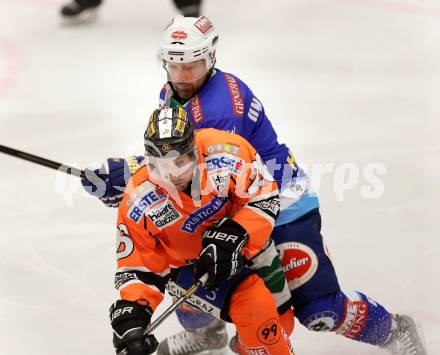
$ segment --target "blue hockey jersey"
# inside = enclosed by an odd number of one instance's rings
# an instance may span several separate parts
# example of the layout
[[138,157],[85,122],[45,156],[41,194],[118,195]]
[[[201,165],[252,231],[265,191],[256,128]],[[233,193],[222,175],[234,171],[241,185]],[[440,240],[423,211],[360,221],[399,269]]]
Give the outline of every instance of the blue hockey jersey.
[[[214,128],[239,134],[251,143],[255,148],[279,186],[281,203],[281,211],[277,220],[276,225],[286,224],[302,216],[311,210],[320,207],[316,194],[311,191],[309,179],[302,169],[296,163],[292,153],[286,145],[279,143],[274,128],[266,115],[262,104],[245,83],[234,75],[215,69],[213,74],[192,99],[186,102],[183,106],[193,120],[196,128]],[[172,107],[176,105],[173,99],[173,91],[169,84],[165,84],[160,93],[160,107]]]

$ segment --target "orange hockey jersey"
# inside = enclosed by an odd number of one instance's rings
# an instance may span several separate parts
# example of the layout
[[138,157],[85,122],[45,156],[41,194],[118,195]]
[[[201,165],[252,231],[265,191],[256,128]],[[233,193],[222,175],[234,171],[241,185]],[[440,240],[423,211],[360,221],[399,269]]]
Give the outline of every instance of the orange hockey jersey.
[[243,137],[230,133],[210,128],[197,131],[195,135],[196,157],[198,164],[191,188],[191,197],[183,192],[169,193],[160,181],[156,181],[150,176],[146,165],[142,166],[132,177],[127,187],[118,212],[118,226],[117,269],[115,283],[122,299],[148,304],[154,310],[162,300],[166,281],[171,268],[176,268],[194,262],[201,250],[201,235],[207,229],[213,226],[214,222],[226,217],[231,218],[244,227],[248,233],[249,239],[242,251],[245,258],[250,259],[258,253],[267,241],[272,231],[279,209],[278,188],[252,146]]

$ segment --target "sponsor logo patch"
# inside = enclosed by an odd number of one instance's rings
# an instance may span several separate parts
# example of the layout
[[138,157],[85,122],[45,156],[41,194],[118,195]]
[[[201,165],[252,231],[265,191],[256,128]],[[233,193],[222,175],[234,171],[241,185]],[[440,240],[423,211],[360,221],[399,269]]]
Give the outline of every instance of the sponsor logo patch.
[[312,278],[316,272],[318,267],[318,258],[312,249],[304,244],[295,242],[288,242],[277,245],[277,249],[279,250],[281,263],[291,291],[299,287],[304,284]]
[[199,29],[202,34],[205,34],[213,28],[213,26],[209,19],[207,17],[203,16],[194,24],[195,27]]
[[242,344],[240,344],[240,349],[244,350],[247,355],[270,355],[265,348],[266,347],[259,347],[249,348]]
[[[189,303],[192,306],[212,315],[215,317],[220,318],[220,309],[216,307],[202,298],[195,295],[190,296],[185,302]],[[169,281],[166,285],[166,288],[170,295],[178,298],[182,297],[187,290],[186,290],[173,281]]]
[[205,161],[206,168],[208,172],[213,171],[219,169],[228,169],[232,173],[236,175],[240,175],[245,165],[245,161],[239,157],[229,154],[215,154],[208,157]]
[[238,83],[236,79],[230,75],[229,75],[225,73],[224,74],[229,91],[231,96],[232,106],[234,114],[238,116],[242,116],[244,112],[244,106]]
[[208,146],[207,150],[209,155],[217,152],[233,153],[231,154],[238,155],[240,151],[240,147],[234,144],[218,144],[216,145]]
[[272,262],[270,266],[264,266],[257,269],[257,275],[262,278],[264,282],[266,287],[273,293],[279,293],[283,291],[285,284],[285,279],[283,270],[280,264],[279,256],[276,255]]
[[161,190],[157,190],[156,187],[151,185],[150,189],[144,191],[142,196],[132,205],[128,212],[127,216],[138,224],[144,214],[147,210],[166,198],[166,194]]
[[[138,199],[148,190],[155,188],[155,185],[148,181],[144,182],[138,186],[136,188],[132,194],[130,196],[126,203],[127,207],[128,207],[132,206],[134,202]],[[156,187],[156,189],[157,193],[161,195],[165,193],[163,189],[159,188]]]
[[219,192],[224,191],[226,190],[228,186],[229,176],[229,171],[225,171],[223,172],[219,172],[215,174],[210,174],[209,176],[210,178],[215,191]]
[[182,224],[181,230],[188,233],[194,233],[197,228],[204,222],[208,220],[216,214],[222,209],[224,208],[228,200],[228,197],[215,197],[206,205],[196,210],[187,217]]
[[191,112],[194,120],[196,124],[204,120],[205,117],[204,117],[202,109],[201,101],[198,95],[196,95],[191,101]]
[[174,31],[171,36],[172,36],[173,39],[186,39],[188,35],[187,34],[186,32],[182,31]]
[[171,202],[167,201],[165,204],[159,207],[152,210],[148,213],[148,217],[151,219],[158,229],[162,229],[167,226],[172,224],[182,217],[180,213],[175,209]]
[[346,301],[345,306],[345,316],[343,321],[336,331],[336,333],[341,334],[349,338],[357,339],[362,332],[365,327],[367,321],[368,311],[368,303],[364,301]]

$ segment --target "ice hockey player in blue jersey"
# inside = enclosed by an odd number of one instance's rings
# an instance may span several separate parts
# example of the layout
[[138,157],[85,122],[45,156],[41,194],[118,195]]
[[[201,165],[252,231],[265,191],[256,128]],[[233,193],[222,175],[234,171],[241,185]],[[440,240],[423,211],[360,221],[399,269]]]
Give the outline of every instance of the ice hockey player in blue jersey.
[[[177,16],[166,29],[162,37],[158,55],[169,80],[160,92],[160,105],[171,107],[181,105],[190,114],[197,128],[211,127],[236,133],[247,139],[256,149],[280,188],[281,211],[272,234],[292,297],[296,318],[310,330],[322,332],[330,331],[350,339],[370,344],[400,355],[422,355],[426,354],[413,320],[409,316],[392,314],[381,305],[359,291],[341,291],[333,265],[328,255],[320,232],[321,226],[318,198],[310,189],[308,177],[296,162],[289,148],[280,143],[260,101],[240,79],[215,67],[218,36],[212,24],[206,17],[192,18]],[[160,355],[170,355],[219,354],[227,343],[227,336],[224,324],[218,320],[209,318],[195,309],[185,306],[176,313],[185,330],[162,341],[158,349]],[[124,159],[107,159],[108,168],[94,172],[104,180],[105,190],[99,191],[101,200],[108,205],[117,206],[128,177],[142,161],[142,157]],[[229,168],[234,158],[235,145],[226,145],[209,147],[219,155],[211,162],[218,167]],[[89,180],[83,180],[84,186],[90,191],[97,188]],[[230,343],[233,350],[240,350],[239,340],[235,339]],[[266,266],[270,268],[271,259]],[[89,176],[95,175],[88,171]]]

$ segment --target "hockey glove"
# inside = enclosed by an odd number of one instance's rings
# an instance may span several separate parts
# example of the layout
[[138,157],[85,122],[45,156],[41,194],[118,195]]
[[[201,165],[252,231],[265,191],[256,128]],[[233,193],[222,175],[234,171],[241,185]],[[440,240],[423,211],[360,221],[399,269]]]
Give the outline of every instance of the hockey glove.
[[241,251],[248,239],[246,230],[240,225],[231,219],[225,218],[215,226],[205,231],[202,236],[202,250],[199,255],[194,267],[194,273],[195,279],[199,279],[203,274],[208,273],[208,279],[204,287],[209,290],[217,288],[220,283],[233,277],[240,272],[244,265],[244,260]]
[[154,353],[158,347],[158,343],[154,335],[143,336],[143,333],[151,319],[152,312],[150,308],[131,301],[119,300],[110,307],[110,318],[113,331],[113,344],[117,353],[121,352],[124,348],[128,350],[128,355],[148,355]]
[[110,158],[98,169],[93,170],[89,169],[85,169],[86,178],[81,180],[84,189],[90,194],[100,199],[107,207],[118,207],[120,202],[122,199],[125,188],[130,177],[135,172],[142,161],[144,157],[132,157],[127,160],[122,158]]

